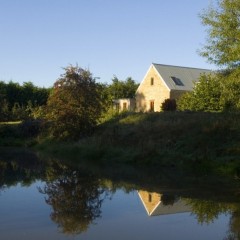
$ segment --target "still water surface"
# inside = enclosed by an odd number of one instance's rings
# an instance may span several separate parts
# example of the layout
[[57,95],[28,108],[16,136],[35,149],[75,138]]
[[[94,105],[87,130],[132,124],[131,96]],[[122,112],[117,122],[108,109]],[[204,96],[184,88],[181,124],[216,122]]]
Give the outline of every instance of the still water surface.
[[46,164],[38,160],[27,159],[27,161],[12,159],[5,161],[0,158],[0,240],[25,239],[112,239],[116,240],[125,239],[186,239],[238,239],[240,227],[240,206],[237,202],[224,199],[219,201],[205,198],[191,197],[191,193],[187,193],[188,197],[174,194],[173,190],[170,194],[166,194],[166,189],[162,191],[152,191],[151,187],[130,184],[123,181],[117,183],[109,179],[102,178],[56,162]]

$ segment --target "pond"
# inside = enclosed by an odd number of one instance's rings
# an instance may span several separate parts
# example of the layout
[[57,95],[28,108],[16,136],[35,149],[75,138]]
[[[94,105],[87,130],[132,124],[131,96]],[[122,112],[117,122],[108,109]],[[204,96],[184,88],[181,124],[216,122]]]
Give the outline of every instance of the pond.
[[70,166],[57,160],[40,161],[33,153],[23,153],[15,155],[0,154],[0,240],[21,239],[114,239],[186,239],[238,239],[240,231],[240,204],[238,200],[238,190],[215,191],[216,187],[211,188],[210,186],[198,188],[185,187],[168,186],[165,181],[163,186],[158,181],[144,183],[146,176],[142,177],[142,181],[133,181],[134,177],[130,178],[125,176],[113,178],[100,175],[98,171],[92,172],[80,167]]

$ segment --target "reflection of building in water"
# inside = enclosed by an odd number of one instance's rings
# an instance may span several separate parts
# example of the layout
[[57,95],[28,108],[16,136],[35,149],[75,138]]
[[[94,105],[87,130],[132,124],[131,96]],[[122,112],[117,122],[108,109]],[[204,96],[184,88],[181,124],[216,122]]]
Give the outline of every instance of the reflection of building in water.
[[187,205],[184,200],[179,198],[175,199],[174,196],[167,196],[162,194],[151,192],[144,191],[140,190],[138,193],[141,200],[149,216],[165,215],[170,214],[182,213],[186,212],[190,212],[191,210],[190,206]]

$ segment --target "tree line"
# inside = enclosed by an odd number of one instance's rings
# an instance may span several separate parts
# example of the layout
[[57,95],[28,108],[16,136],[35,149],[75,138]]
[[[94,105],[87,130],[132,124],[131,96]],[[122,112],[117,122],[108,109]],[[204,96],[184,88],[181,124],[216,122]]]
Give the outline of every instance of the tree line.
[[13,121],[22,120],[28,118],[32,114],[33,109],[46,104],[51,90],[51,88],[47,88],[34,86],[32,82],[26,82],[21,85],[12,81],[8,82],[0,81],[0,121]]
[[119,80],[115,75],[110,84],[101,83],[97,83],[89,70],[85,70],[80,67],[70,65],[64,68],[64,73],[57,79],[52,88],[42,88],[35,86],[30,82],[26,82],[21,85],[11,81],[7,83],[0,81],[0,122],[37,119],[48,123],[48,134],[55,138],[69,138],[76,139],[81,136],[90,134],[95,126],[104,118],[112,104],[112,100],[118,98],[129,98],[134,96],[138,84],[130,77],[125,80]]

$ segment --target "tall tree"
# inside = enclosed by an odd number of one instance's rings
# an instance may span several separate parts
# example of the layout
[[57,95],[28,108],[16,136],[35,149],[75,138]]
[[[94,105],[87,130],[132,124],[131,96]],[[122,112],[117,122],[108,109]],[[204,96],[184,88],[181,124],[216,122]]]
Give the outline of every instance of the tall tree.
[[208,35],[207,38],[207,42],[205,46],[202,50],[201,55],[207,58],[210,62],[222,67],[226,67],[231,69],[240,66],[240,0],[218,0],[216,6],[211,5],[210,7],[204,10],[200,16],[203,24],[208,27],[207,31]]
[[104,110],[104,104],[102,104],[102,96],[99,85],[95,81],[90,72],[79,67],[70,65],[64,69],[65,73],[61,75],[59,79],[55,82],[53,91],[48,100],[47,107],[47,118],[52,123],[51,128],[51,134],[57,138],[65,138],[78,139],[81,135],[85,135],[90,133],[95,125],[96,125]]

